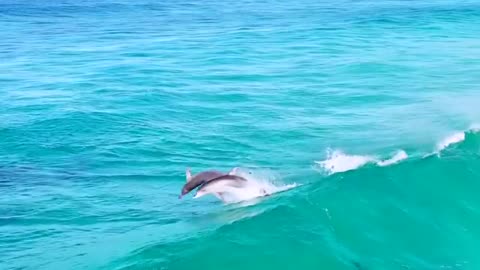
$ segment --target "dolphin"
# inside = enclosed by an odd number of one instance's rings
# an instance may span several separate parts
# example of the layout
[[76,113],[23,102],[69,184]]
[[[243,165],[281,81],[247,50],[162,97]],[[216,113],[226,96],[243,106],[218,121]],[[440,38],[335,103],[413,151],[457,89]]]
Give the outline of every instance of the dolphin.
[[214,179],[218,179],[219,177],[231,175],[235,174],[238,168],[233,168],[230,172],[226,174],[222,172],[212,170],[199,173],[194,176],[192,176],[190,169],[187,168],[186,173],[186,179],[187,183],[182,187],[181,194],[179,195],[179,199],[193,190],[198,187],[205,184],[210,181]]
[[226,174],[228,175],[223,175],[216,178],[210,180],[205,183],[198,189],[196,194],[195,194],[194,198],[198,198],[210,194],[212,194],[225,203],[224,194],[229,193],[234,191],[234,189],[242,188],[246,186],[248,181],[243,177],[231,174]]

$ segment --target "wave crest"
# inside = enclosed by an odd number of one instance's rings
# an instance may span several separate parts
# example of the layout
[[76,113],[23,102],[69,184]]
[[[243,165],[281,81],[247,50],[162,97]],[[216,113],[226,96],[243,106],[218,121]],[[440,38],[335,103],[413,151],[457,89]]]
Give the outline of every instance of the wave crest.
[[440,155],[441,152],[450,146],[453,145],[460,143],[466,140],[466,137],[468,133],[476,133],[480,132],[480,125],[476,124],[474,124],[469,127],[466,131],[458,132],[452,134],[444,138],[437,143],[436,147],[434,152],[426,155],[423,157],[428,157],[434,155]]
[[[389,166],[409,158],[409,155],[403,150],[399,150],[390,158],[382,160],[375,156],[363,155],[350,155],[338,150],[328,150],[327,158],[322,161],[315,161],[315,164],[329,175],[333,174],[357,169],[366,165],[367,164],[374,164],[381,167]],[[436,155],[440,155],[441,152],[452,145],[460,143],[466,140],[467,134],[480,132],[480,125],[473,125],[465,131],[457,132],[445,137],[437,143],[434,151],[423,156],[424,158]]]
[[349,155],[339,150],[329,151],[328,155],[326,160],[320,161],[314,161],[318,166],[329,174],[333,174],[357,169],[369,163],[373,163],[379,166],[387,166],[392,165],[408,158],[408,154],[403,150],[397,151],[395,155],[388,159],[384,160],[379,159],[373,156],[363,155]]
[[440,152],[449,146],[453,144],[456,144],[465,140],[465,132],[457,132],[443,139],[438,143],[437,144],[436,149],[436,153],[438,153]]
[[373,161],[375,159],[369,156],[355,155],[350,155],[346,154],[339,150],[329,152],[326,160],[322,161],[314,161],[318,165],[329,174],[331,174],[353,170],[363,166],[368,163]]
[[382,166],[387,166],[395,164],[399,162],[408,158],[408,154],[403,150],[399,150],[392,158],[386,160],[380,161],[377,162],[377,165]]

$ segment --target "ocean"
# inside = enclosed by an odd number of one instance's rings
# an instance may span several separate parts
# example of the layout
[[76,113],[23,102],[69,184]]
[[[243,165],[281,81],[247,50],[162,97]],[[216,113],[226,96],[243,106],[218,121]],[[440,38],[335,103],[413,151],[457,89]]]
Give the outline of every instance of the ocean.
[[[344,270],[407,269],[480,269],[480,38],[480,1],[377,0],[223,1],[29,0],[1,0],[0,5],[0,270],[72,270],[309,269]],[[227,172],[235,166],[248,173],[249,181],[267,186],[271,196],[261,197],[243,192],[242,200],[225,204],[212,196],[178,199],[188,167],[195,173],[211,169]]]

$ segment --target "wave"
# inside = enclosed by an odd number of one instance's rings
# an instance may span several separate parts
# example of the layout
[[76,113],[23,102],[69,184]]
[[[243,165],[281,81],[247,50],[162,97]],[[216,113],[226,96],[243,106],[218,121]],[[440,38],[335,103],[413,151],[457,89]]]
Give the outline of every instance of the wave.
[[383,166],[381,167],[392,165],[397,163],[408,158],[408,154],[403,150],[399,150],[392,158],[382,161],[378,161],[377,164],[379,166]]
[[408,158],[408,154],[403,150],[397,151],[395,155],[388,159],[384,160],[379,159],[375,156],[353,155],[349,155],[339,150],[335,150],[329,152],[327,159],[322,161],[314,161],[318,166],[329,174],[344,172],[357,169],[369,163],[373,163],[379,166],[387,166],[392,165]]
[[434,152],[424,155],[424,158],[427,157],[434,155],[440,155],[441,152],[451,146],[462,142],[466,140],[466,137],[468,133],[476,133],[480,132],[480,125],[475,124],[470,126],[467,130],[459,132],[456,132],[452,134],[447,136],[441,140],[437,143]]
[[320,166],[320,168],[324,170],[329,174],[331,174],[353,170],[363,166],[368,163],[374,161],[374,158],[369,156],[355,155],[350,155],[346,154],[339,150],[335,150],[333,151],[329,151],[327,159],[322,161],[315,161],[316,164]]
[[473,124],[469,127],[468,131],[476,133],[480,131],[480,124]]
[[[332,174],[354,170],[369,164],[374,164],[381,167],[389,166],[400,162],[409,158],[409,155],[403,150],[399,150],[390,158],[382,160],[375,156],[365,155],[349,155],[340,150],[328,150],[327,158],[322,161],[315,161],[315,164],[323,171],[330,175]],[[456,132],[444,138],[437,143],[433,152],[423,155],[423,158],[429,157],[435,155],[439,155],[444,150],[451,146],[462,142],[466,140],[467,134],[480,132],[480,125],[473,125],[465,131],[460,132]]]
[[443,139],[438,143],[437,144],[435,153],[439,153],[443,150],[449,146],[453,144],[456,144],[465,140],[465,132],[457,132]]

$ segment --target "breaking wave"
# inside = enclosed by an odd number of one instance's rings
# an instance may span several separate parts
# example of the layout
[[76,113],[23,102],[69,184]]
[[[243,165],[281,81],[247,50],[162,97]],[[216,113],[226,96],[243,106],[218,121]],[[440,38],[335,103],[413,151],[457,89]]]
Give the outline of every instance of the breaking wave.
[[480,130],[480,126],[475,124],[470,126],[470,128],[465,131],[460,132],[456,132],[452,134],[447,136],[438,142],[434,151],[433,152],[426,155],[423,157],[428,157],[434,155],[440,155],[441,152],[451,146],[462,142],[465,141],[466,137],[468,133],[478,133]]
[[387,166],[395,164],[399,162],[408,158],[408,154],[403,150],[399,150],[394,156],[389,159],[381,161],[378,161],[377,164],[379,166]]
[[446,148],[451,145],[454,144],[461,142],[465,140],[465,132],[457,132],[443,139],[437,144],[435,153],[439,153]]
[[366,164],[371,162],[375,160],[374,158],[369,156],[355,155],[350,155],[346,154],[339,150],[335,150],[328,153],[328,157],[326,160],[314,162],[322,169],[325,170],[328,174],[332,174],[340,172],[344,172],[356,169],[365,165]]
[[[339,150],[329,150],[327,153],[327,158],[324,160],[315,162],[319,169],[330,175],[332,174],[354,170],[369,164],[374,164],[381,167],[389,166],[400,162],[409,158],[409,155],[403,150],[398,150],[392,157],[385,159],[381,159],[376,156],[364,155],[351,155]],[[433,152],[423,155],[424,158],[434,155],[439,155],[444,150],[451,146],[465,141],[467,134],[480,132],[480,126],[476,125],[473,125],[465,131],[454,133],[440,140],[436,145]]]
[[367,164],[371,163],[380,166],[388,166],[399,162],[403,160],[408,158],[407,153],[403,150],[399,150],[395,155],[388,159],[383,160],[373,156],[363,155],[349,155],[339,150],[336,150],[328,153],[327,159],[320,161],[314,161],[318,166],[328,174],[331,174],[353,170],[362,167]]

